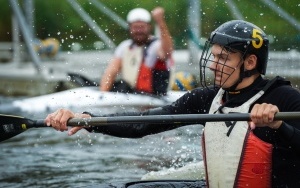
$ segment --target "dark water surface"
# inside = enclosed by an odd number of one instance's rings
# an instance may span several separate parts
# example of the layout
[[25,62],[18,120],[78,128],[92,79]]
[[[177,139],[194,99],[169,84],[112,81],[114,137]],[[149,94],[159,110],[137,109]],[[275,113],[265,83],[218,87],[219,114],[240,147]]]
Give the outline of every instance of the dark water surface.
[[[147,172],[160,170],[171,167],[180,167],[191,162],[202,160],[200,141],[200,134],[203,127],[199,125],[193,125],[167,132],[149,136],[139,139],[129,139],[117,138],[105,135],[81,131],[75,135],[70,137],[65,133],[58,132],[50,128],[41,128],[28,130],[12,138],[0,143],[0,187],[75,187],[96,186],[101,183],[133,181],[138,180]],[[23,116],[32,119],[37,119],[44,118],[46,114],[42,113],[37,115],[23,114]],[[1,100],[8,101],[8,98],[1,98]]]

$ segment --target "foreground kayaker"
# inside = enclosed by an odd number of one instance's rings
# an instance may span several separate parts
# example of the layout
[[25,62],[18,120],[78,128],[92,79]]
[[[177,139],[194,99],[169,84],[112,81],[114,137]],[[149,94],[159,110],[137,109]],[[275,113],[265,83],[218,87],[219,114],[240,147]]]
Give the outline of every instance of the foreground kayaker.
[[[192,90],[170,105],[141,112],[113,114],[106,116],[147,115],[192,114],[240,113],[251,112],[251,122],[202,122],[205,126],[203,136],[203,153],[206,171],[206,179],[208,187],[300,187],[300,120],[276,121],[272,118],[278,112],[300,111],[300,94],[298,90],[293,88],[289,82],[280,77],[269,80],[264,78],[268,59],[268,40],[266,35],[260,28],[253,24],[242,20],[233,20],[223,24],[213,31],[207,41],[200,60],[200,76],[203,87]],[[152,125],[148,123],[142,124],[122,124],[94,127],[85,127],[87,131],[112,135],[117,137],[138,138],[148,135],[166,131],[177,128],[177,125]],[[48,125],[59,131],[67,131],[67,121],[71,118],[87,118],[95,115],[86,111],[82,114],[74,113],[66,109],[59,109],[53,113],[49,114],[45,120]],[[69,130],[69,135],[73,135],[82,128],[76,127]],[[212,85],[207,81],[213,76]],[[212,72],[212,76],[207,71]]]

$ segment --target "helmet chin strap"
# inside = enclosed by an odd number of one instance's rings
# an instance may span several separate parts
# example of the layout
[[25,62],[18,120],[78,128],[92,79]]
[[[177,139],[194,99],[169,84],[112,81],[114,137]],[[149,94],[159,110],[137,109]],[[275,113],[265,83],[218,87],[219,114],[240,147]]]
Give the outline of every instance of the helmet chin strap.
[[242,69],[243,65],[242,67],[241,65],[239,78],[236,83],[231,86],[231,87],[223,89],[226,91],[232,92],[236,91],[236,86],[237,88],[238,84],[240,84],[244,78],[250,77],[255,74],[259,72],[258,71],[257,69],[249,70],[244,70]]

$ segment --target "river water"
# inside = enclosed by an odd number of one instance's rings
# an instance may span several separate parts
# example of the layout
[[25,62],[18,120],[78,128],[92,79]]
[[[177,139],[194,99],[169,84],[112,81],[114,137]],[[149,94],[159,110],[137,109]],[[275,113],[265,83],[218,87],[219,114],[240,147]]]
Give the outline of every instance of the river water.
[[[202,129],[202,125],[193,125],[162,133],[149,136],[139,139],[130,139],[118,138],[96,133],[89,133],[82,131],[71,137],[64,132],[62,133],[50,128],[44,128],[30,129],[12,138],[0,143],[0,187],[78,187],[95,186],[115,182],[123,182],[140,180],[142,176],[149,172],[154,171],[164,170],[172,167],[177,168],[193,162],[202,161],[200,141],[200,136]],[[46,113],[41,112],[40,114],[23,114],[23,116],[32,119],[40,119],[45,117]],[[13,98],[2,97],[1,102],[6,101],[15,100]],[[107,113],[112,112],[108,109],[105,109]]]

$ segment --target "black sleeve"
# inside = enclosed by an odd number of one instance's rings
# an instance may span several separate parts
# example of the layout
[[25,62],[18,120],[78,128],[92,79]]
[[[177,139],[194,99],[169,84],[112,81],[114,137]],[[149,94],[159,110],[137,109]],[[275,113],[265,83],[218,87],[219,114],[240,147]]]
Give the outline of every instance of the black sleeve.
[[[265,102],[274,104],[278,106],[280,112],[299,112],[300,110],[300,91],[290,86],[283,86],[277,88],[271,93],[267,96]],[[300,119],[295,119],[291,120],[287,120],[283,122],[283,123],[277,131],[279,132],[279,140],[281,140],[276,143],[279,145],[284,145],[287,147],[292,148],[298,152],[300,155]]]
[[278,130],[280,134],[285,140],[289,141],[289,143],[299,150],[299,154],[300,152],[300,130],[284,122],[283,123],[279,128]]
[[[284,140],[294,149],[300,154],[300,119],[293,119],[295,120],[284,121],[282,125],[278,130],[283,140]],[[279,93],[280,98],[284,98],[283,99],[284,102],[280,104],[281,109],[280,110],[280,111],[289,112],[295,112],[300,111],[300,94],[299,90],[293,88],[288,86],[283,86],[285,87],[281,91],[286,93]]]
[[197,88],[193,90],[188,92],[170,105],[163,108],[168,108],[168,112],[169,111],[173,114],[206,114],[208,113],[213,99],[217,92],[217,89],[209,88]]
[[[214,93],[209,90],[195,89],[194,91],[188,92],[180,98],[170,105],[162,107],[152,109],[142,112],[129,112],[113,114],[105,115],[101,117],[107,116],[111,117],[118,116],[135,116],[158,115],[183,114],[202,113],[207,113],[213,97]],[[174,129],[178,127],[187,125],[189,124],[178,124],[174,125],[158,124],[151,124],[146,122],[141,124],[112,124],[105,126],[95,126],[86,129],[89,131],[99,133],[107,134],[113,136],[127,138],[139,138],[147,135],[154,134]],[[89,113],[92,116],[98,116],[93,114]]]
[[[177,125],[155,124],[151,124],[146,122],[144,123],[136,123],[138,124],[131,123],[125,124],[127,123],[121,124],[123,123],[115,124],[110,124],[106,126],[94,126],[86,129],[89,131],[99,133],[107,134],[113,136],[125,138],[140,138],[147,135],[154,134],[166,131],[177,128],[179,126]],[[142,112],[134,112],[120,113],[107,115],[105,115],[110,117],[119,116],[136,116],[157,115],[165,115],[170,114],[170,112],[163,108],[159,107]],[[96,115],[91,115],[94,116]]]

